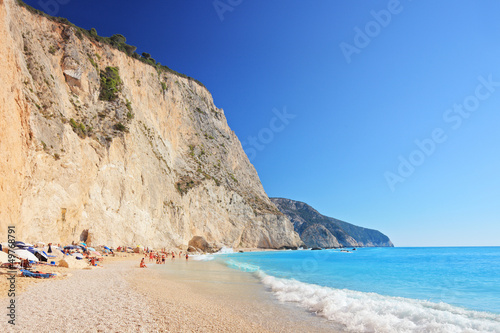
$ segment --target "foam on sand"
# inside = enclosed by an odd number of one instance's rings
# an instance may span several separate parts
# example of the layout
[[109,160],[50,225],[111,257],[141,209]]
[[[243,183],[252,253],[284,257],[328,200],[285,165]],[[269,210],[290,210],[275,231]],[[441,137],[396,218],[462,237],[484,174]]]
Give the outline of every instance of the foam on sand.
[[294,303],[334,322],[343,325],[347,331],[360,332],[494,332],[500,332],[500,315],[487,312],[472,311],[444,303],[435,303],[427,301],[396,297],[385,296],[377,294],[325,287],[301,282],[291,279],[279,278],[265,274],[256,266],[238,262],[229,259],[226,263],[229,267],[256,274],[261,279],[262,283],[270,288],[279,301]]

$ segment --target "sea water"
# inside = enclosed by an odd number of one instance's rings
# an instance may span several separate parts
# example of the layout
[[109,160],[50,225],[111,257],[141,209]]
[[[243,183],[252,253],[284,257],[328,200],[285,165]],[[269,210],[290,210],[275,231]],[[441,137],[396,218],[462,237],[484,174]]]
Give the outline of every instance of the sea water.
[[236,253],[228,253],[204,258],[222,262],[228,267],[253,274],[271,291],[280,302],[296,305],[327,319],[347,331],[358,332],[500,332],[500,247],[472,247],[468,248],[361,248],[348,252],[337,250],[313,251],[309,250]]

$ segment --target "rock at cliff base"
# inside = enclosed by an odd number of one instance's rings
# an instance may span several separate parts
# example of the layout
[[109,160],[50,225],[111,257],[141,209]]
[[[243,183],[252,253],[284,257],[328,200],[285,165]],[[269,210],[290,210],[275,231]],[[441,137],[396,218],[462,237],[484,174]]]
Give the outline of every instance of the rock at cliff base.
[[195,247],[191,246],[189,246],[187,250],[187,252],[198,252],[198,251]]
[[203,252],[208,252],[211,250],[210,246],[206,240],[203,237],[199,236],[195,236],[189,241],[188,246],[188,247],[192,247],[198,249]]
[[59,262],[59,266],[62,267],[71,268],[75,268],[80,269],[85,268],[89,266],[86,260],[85,259],[81,260],[79,260],[71,256],[66,256],[65,258],[60,260]]

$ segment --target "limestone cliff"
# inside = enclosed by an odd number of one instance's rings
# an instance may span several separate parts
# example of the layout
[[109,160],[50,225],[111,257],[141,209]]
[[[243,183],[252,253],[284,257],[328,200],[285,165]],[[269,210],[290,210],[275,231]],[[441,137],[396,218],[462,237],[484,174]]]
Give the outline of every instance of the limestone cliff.
[[393,244],[387,236],[376,230],[356,226],[346,222],[322,215],[312,207],[302,202],[281,198],[271,198],[271,201],[279,208],[281,212],[288,216],[294,225],[295,230],[298,232],[307,247],[335,248],[342,247],[393,247]]
[[254,169],[244,152],[238,139],[228,126],[223,110],[216,107],[208,90],[195,80],[144,63],[110,46],[81,34],[76,28],[33,13],[13,0],[0,0],[0,238],[4,240],[8,225],[16,225],[18,240],[65,242],[84,239],[91,235],[92,244],[142,244],[146,246],[185,246],[193,236],[200,236],[217,245],[272,248],[300,245],[301,241],[288,218],[279,212],[267,196]]

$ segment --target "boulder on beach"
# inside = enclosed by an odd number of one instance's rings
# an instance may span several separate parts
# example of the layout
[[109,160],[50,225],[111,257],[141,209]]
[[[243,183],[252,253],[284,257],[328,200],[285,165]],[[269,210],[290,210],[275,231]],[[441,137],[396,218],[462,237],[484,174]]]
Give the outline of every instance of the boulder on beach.
[[196,249],[201,252],[209,253],[213,253],[218,252],[221,248],[221,246],[215,243],[208,243],[203,237],[199,236],[195,236],[189,241],[188,246],[188,250],[190,246]]
[[65,256],[65,258],[64,258],[59,261],[59,266],[62,267],[71,268],[75,268],[79,269],[88,267],[89,266],[87,260],[83,259],[79,260],[72,256]]
[[210,246],[206,240],[203,237],[199,236],[195,236],[189,241],[188,246],[188,250],[190,246],[191,247],[198,249],[202,252],[209,252],[210,248]]

